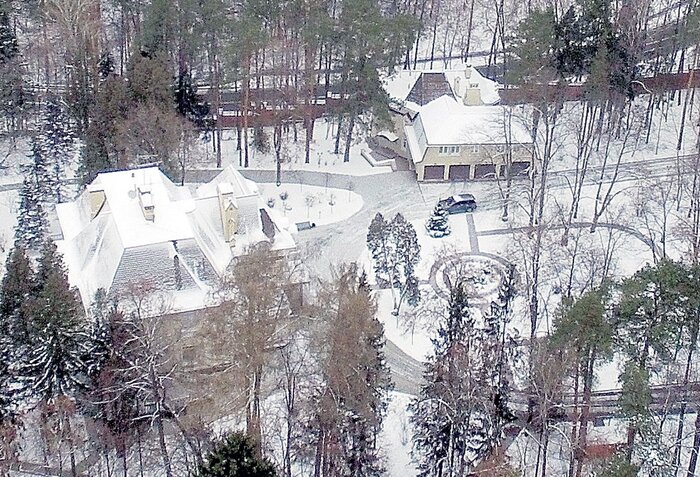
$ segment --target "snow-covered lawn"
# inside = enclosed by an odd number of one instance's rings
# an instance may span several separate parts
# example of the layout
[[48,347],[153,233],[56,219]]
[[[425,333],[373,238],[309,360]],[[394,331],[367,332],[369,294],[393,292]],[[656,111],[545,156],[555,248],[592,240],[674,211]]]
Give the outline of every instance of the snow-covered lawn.
[[[305,164],[305,141],[303,128],[299,127],[296,143],[291,132],[285,133],[281,153],[283,158],[282,171],[310,171],[352,175],[358,176],[391,172],[391,168],[387,166],[372,166],[362,155],[362,151],[369,152],[369,147],[359,132],[351,148],[349,162],[343,162],[344,138],[341,138],[340,154],[334,154],[336,124],[329,118],[321,118],[315,121],[314,130],[314,138],[310,147],[310,162]],[[249,147],[250,169],[274,170],[276,166],[275,154],[271,144],[272,128],[264,128],[266,133],[270,139],[270,151],[265,153],[258,151],[252,145]],[[237,149],[236,130],[228,130],[223,133],[222,150],[222,161],[224,166],[231,164],[239,165],[240,153]],[[213,159],[211,149],[207,144],[205,153],[210,164]]]
[[18,191],[14,190],[0,192],[0,263],[2,263],[2,267],[0,267],[0,276],[4,275],[4,266],[6,257],[10,250],[14,241],[14,228],[16,224],[18,207]]
[[403,307],[403,313],[398,316],[392,315],[393,305],[391,290],[381,290],[375,293],[378,304],[378,316],[384,327],[385,336],[405,353],[419,362],[423,362],[433,349],[431,338],[435,324],[428,320],[415,319],[407,313],[410,307]]
[[417,468],[411,459],[412,435],[412,428],[409,420],[410,416],[406,408],[414,396],[398,392],[391,392],[389,396],[390,400],[382,430],[379,436],[379,448],[383,450],[386,461],[386,468],[389,477],[414,477],[417,473]]
[[317,225],[324,225],[344,220],[351,216],[361,209],[363,205],[363,198],[353,191],[300,184],[288,183],[280,185],[262,183],[258,185],[261,194],[273,211],[286,218],[292,223],[311,222]]
[[20,166],[26,159],[31,150],[28,139],[18,139],[14,145],[8,140],[0,141],[0,184],[13,184],[22,182],[22,176]]

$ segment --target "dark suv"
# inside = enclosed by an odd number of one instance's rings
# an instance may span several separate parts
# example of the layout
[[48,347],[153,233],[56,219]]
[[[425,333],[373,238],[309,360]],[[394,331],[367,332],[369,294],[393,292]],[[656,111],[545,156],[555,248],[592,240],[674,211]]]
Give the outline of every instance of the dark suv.
[[437,208],[445,210],[450,214],[454,214],[466,212],[472,212],[477,209],[477,204],[475,198],[472,194],[458,194],[438,201]]

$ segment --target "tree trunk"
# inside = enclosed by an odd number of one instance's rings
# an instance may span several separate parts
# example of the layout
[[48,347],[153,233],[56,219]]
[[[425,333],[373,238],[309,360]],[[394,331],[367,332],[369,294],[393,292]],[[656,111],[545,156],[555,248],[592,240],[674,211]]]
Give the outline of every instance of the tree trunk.
[[170,459],[167,448],[166,444],[164,428],[162,417],[158,414],[155,419],[155,422],[158,434],[159,444],[161,455],[163,462],[166,477],[173,477]]
[[688,396],[688,391],[687,387],[690,380],[690,373],[694,356],[694,352],[698,338],[699,324],[698,320],[699,316],[696,316],[691,332],[690,341],[684,374],[683,383],[683,392],[680,410],[678,416],[678,423],[676,437],[676,447],[675,447],[673,464],[675,469],[679,469],[681,449],[682,447],[681,443],[682,441],[684,429],[684,421],[687,408]]
[[694,439],[689,462],[688,467],[687,477],[695,477],[695,472],[697,464],[698,456],[699,451],[700,453],[700,412],[698,412],[696,416],[695,425]]
[[310,46],[306,45],[304,49],[304,58],[306,91],[305,106],[305,120],[304,124],[305,130],[305,163],[310,164],[310,145],[313,138],[313,101],[315,85],[315,78],[312,66],[312,51]]
[[262,452],[260,412],[260,401],[262,370],[262,365],[255,365],[250,377],[246,379],[246,385],[249,393],[247,406],[246,421],[247,434],[251,439],[253,443],[255,454],[262,457]]
[[220,114],[221,100],[221,83],[218,57],[215,54],[212,56],[213,60],[213,75],[214,97],[214,110],[216,117],[215,130],[214,134],[216,145],[216,167],[220,168],[222,164],[222,153],[221,149],[222,141],[222,127]]
[[577,450],[575,446],[577,441],[576,439],[578,432],[578,426],[580,421],[579,408],[579,394],[580,372],[580,364],[577,364],[574,379],[573,414],[574,418],[572,419],[571,426],[570,440],[572,449],[570,454],[568,476],[573,477],[574,473]]
[[249,120],[248,115],[250,107],[250,54],[245,54],[245,64],[244,68],[245,74],[243,86],[243,108],[242,112],[243,128],[243,152],[244,158],[243,167],[249,167],[249,147],[248,128]]
[[469,12],[467,34],[467,39],[464,53],[463,57],[463,61],[468,64],[471,44],[473,21],[475,2],[475,0],[472,0],[470,4],[470,8]]
[[586,454],[588,425],[591,405],[595,358],[595,350],[590,350],[587,358],[585,376],[584,374],[583,407],[580,418],[579,431],[576,447],[577,452],[576,477],[581,477]]
[[341,135],[343,118],[342,115],[338,117],[337,134],[336,134],[334,150],[334,154],[339,154],[340,140]]
[[281,153],[282,133],[282,129],[281,124],[277,123],[274,127],[273,136],[273,140],[275,152],[276,164],[276,185],[279,186],[281,185]]
[[343,162],[349,162],[350,158],[350,149],[352,141],[353,132],[355,121],[355,115],[351,115],[346,138],[345,148]]
[[77,473],[75,455],[75,446],[72,432],[72,428],[70,424],[70,417],[66,415],[65,416],[63,411],[59,411],[61,414],[61,419],[64,420],[66,432],[68,436],[69,450],[70,461],[71,469],[71,473],[72,477],[77,477]]

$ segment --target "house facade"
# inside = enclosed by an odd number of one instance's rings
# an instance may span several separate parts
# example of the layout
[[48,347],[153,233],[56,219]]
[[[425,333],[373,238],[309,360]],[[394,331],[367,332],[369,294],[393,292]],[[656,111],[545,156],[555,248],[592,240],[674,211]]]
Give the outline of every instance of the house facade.
[[418,181],[461,181],[479,179],[493,179],[505,177],[509,166],[511,177],[526,173],[532,166],[532,142],[528,133],[513,120],[507,117],[507,113],[501,106],[462,106],[449,96],[442,96],[422,108],[415,119],[411,123],[404,126],[407,147],[412,165],[415,170]]
[[533,142],[529,132],[507,109],[499,105],[498,84],[481,76],[474,68],[468,67],[464,70],[439,72],[427,71],[404,71],[384,84],[393,101],[392,112],[393,131],[397,138],[389,143],[381,138],[387,134],[382,131],[375,134],[376,143],[406,160],[410,169],[415,170],[418,181],[462,181],[480,179],[495,179],[505,177],[509,173],[511,177],[527,174],[533,167]]

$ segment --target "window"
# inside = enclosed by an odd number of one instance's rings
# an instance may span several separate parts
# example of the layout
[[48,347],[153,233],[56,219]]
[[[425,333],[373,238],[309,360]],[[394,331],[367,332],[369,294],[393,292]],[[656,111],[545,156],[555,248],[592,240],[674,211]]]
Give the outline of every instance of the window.
[[439,155],[459,155],[460,151],[460,147],[458,146],[440,146],[439,149]]
[[476,154],[480,153],[479,152],[479,145],[472,145],[471,148],[471,153]]
[[505,145],[500,144],[496,146],[496,149],[497,153],[501,154],[505,152]]

